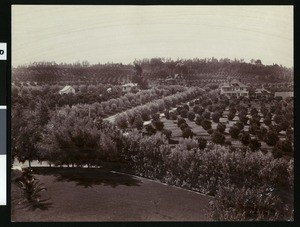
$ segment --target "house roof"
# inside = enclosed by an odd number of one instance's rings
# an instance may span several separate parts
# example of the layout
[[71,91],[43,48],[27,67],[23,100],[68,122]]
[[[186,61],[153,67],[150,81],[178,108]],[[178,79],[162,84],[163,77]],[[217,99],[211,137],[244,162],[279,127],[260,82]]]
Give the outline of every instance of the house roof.
[[258,88],[260,89],[256,89],[255,92],[255,93],[259,94],[264,93],[270,93],[268,94],[272,93],[264,88]]
[[229,83],[233,85],[234,84],[236,84],[240,87],[248,87],[248,86],[235,79],[234,79]]
[[60,92],[68,91],[66,90],[72,89],[72,87],[68,85],[66,86],[62,89],[61,88]]
[[124,87],[130,87],[137,86],[137,84],[135,83],[128,83],[121,85]]
[[221,87],[233,87],[235,86],[247,88],[248,86],[235,79],[233,79],[233,80],[229,82],[225,82],[221,84]]

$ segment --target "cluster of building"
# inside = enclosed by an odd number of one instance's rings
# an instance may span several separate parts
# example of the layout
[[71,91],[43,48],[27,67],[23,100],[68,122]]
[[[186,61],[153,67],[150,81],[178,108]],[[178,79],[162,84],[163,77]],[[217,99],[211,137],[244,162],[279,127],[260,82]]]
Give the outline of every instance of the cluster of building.
[[[276,92],[274,93],[264,88],[265,87],[255,89],[254,93],[249,91],[249,86],[246,85],[236,79],[232,79],[232,80],[220,84],[219,88],[220,94],[223,94],[229,98],[236,97],[236,98],[241,97],[245,97],[249,98],[250,96],[254,98],[258,98],[263,96],[266,97],[280,97],[284,98],[288,97],[292,97],[294,96],[293,92]],[[126,83],[121,86],[123,92],[128,92],[132,91],[133,88],[138,88],[138,84],[134,83]],[[58,92],[60,93],[58,94],[68,94],[70,93],[75,94],[75,89],[71,86],[66,86]],[[174,74],[176,76],[167,78],[166,81],[172,81],[173,85],[173,81],[182,80],[183,78],[179,75]],[[106,92],[111,92],[112,88],[108,88]]]
[[[138,84],[136,83],[128,83],[121,85],[123,93],[124,92],[128,92],[132,91],[133,88],[138,88]],[[59,92],[60,95],[65,94],[75,94],[75,89],[71,86],[68,85],[66,86],[62,89]],[[107,91],[109,94],[112,90],[112,89],[110,86],[108,89],[107,87]]]
[[281,97],[284,99],[288,97],[292,97],[294,96],[293,92],[276,92],[274,93],[264,88],[265,87],[260,88],[256,88],[252,94],[249,90],[249,86],[246,85],[235,79],[232,80],[221,84],[220,84],[219,88],[220,90],[220,94],[223,94],[229,98],[234,97],[248,97],[258,98],[263,96],[266,97]]

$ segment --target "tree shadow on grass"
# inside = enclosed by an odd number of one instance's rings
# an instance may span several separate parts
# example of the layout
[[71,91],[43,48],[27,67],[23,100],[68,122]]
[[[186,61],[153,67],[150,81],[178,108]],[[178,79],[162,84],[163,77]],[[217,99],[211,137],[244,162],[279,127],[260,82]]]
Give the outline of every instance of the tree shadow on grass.
[[43,210],[43,211],[48,210],[53,207],[51,202],[47,202],[51,199],[43,199],[38,202],[27,202],[29,201],[24,202],[22,206],[20,206],[20,208],[25,209],[32,211],[34,211],[38,209]]
[[110,186],[114,188],[120,185],[131,186],[140,186],[141,181],[136,178],[132,176],[117,173],[113,173],[106,169],[96,168],[71,168],[49,167],[33,167],[32,169],[34,174],[45,175],[53,175],[56,177],[56,181],[65,182],[76,182],[76,186],[82,186],[86,188],[88,187],[92,187],[96,185]]

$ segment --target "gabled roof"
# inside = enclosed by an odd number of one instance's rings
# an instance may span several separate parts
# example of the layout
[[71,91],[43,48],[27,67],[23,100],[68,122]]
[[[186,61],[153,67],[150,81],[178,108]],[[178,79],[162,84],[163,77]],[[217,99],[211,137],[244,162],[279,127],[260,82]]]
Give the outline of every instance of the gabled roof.
[[66,86],[62,89],[61,88],[60,92],[68,91],[66,90],[73,89],[71,86],[68,85]]
[[232,84],[236,84],[240,87],[248,87],[248,86],[235,79],[234,79],[229,83]]
[[248,86],[235,79],[234,79],[229,82],[225,82],[221,84],[221,87],[233,87],[235,86],[247,88]]
[[255,93],[259,94],[264,93],[268,93],[268,94],[272,93],[264,88],[259,88],[255,90]]

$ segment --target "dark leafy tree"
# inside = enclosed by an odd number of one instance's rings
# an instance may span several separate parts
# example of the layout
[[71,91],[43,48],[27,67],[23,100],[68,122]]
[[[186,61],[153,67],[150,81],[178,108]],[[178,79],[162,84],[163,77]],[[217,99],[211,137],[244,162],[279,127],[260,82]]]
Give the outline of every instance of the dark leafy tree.
[[210,114],[211,116],[210,112],[206,111],[202,114],[203,118],[208,119],[210,119]]
[[283,156],[284,155],[289,155],[289,156],[293,155],[293,146],[291,142],[287,140],[279,140],[274,147],[273,146],[272,152],[275,158],[279,158]]
[[276,114],[274,117],[274,121],[276,124],[280,124],[285,120],[283,116],[284,115],[280,115]]
[[138,129],[139,130],[141,130],[143,127],[143,121],[141,115],[138,114],[134,119],[133,126],[134,127]]
[[234,126],[236,126],[239,130],[243,130],[244,126],[244,123],[240,121],[239,121],[237,122],[236,122]]
[[251,139],[249,145],[249,149],[250,147],[251,151],[256,151],[260,149],[261,145],[261,143],[255,138],[253,139]]
[[199,114],[196,118],[195,122],[197,125],[201,125],[202,121],[203,121],[203,117],[200,115],[199,117]]
[[182,133],[182,137],[185,138],[193,138],[194,134],[190,128],[186,127],[183,131]]
[[240,131],[242,131],[236,126],[232,126],[231,128],[230,126],[229,132],[230,136],[234,139],[238,139]]
[[258,138],[258,139],[263,140],[264,140],[266,135],[268,131],[269,130],[265,127],[261,126],[257,131],[256,134]]
[[268,116],[264,118],[264,122],[266,126],[272,125],[271,124],[272,122],[270,116],[269,118]]
[[182,118],[187,118],[187,116],[188,110],[184,108],[184,109],[181,110],[180,115]]
[[277,142],[279,139],[279,138],[276,132],[272,131],[269,130],[266,135],[265,138],[265,143],[266,141],[267,145],[272,146],[274,146]]
[[259,131],[259,127],[255,124],[251,124],[249,127],[249,128],[248,132],[252,135],[256,135],[257,131],[258,129]]
[[217,129],[220,133],[224,133],[226,128],[226,124],[222,123],[218,123],[217,128]]
[[182,131],[187,128],[190,128],[188,124],[186,123],[182,123],[180,126],[180,128]]
[[248,146],[250,142],[251,139],[250,134],[244,131],[242,131],[239,135],[239,139],[242,143],[244,146]]
[[218,131],[214,131],[212,135],[212,141],[217,144],[223,144],[225,141],[225,137],[222,133]]
[[171,119],[170,118],[170,112],[171,111],[168,110],[164,111],[164,114],[167,120]]
[[227,116],[228,120],[232,121],[234,119],[235,115],[235,113],[234,115],[231,111]]
[[193,121],[195,118],[195,113],[192,111],[188,111],[187,116],[187,118],[191,121]]
[[154,121],[153,124],[157,130],[158,131],[162,131],[164,127],[164,123],[160,121]]
[[215,123],[219,123],[219,120],[221,116],[218,112],[216,112],[211,115],[212,119]]
[[154,125],[153,127],[153,124],[149,124],[145,126],[145,129],[148,135],[152,135],[156,133],[156,129]]
[[210,121],[206,119],[202,120],[202,123],[201,124],[204,130],[207,130],[211,129],[211,121]]
[[177,122],[177,126],[179,127],[182,125],[180,124],[186,123],[186,120],[181,117],[178,117]]
[[199,137],[197,140],[198,144],[198,148],[201,149],[201,150],[206,148],[207,144],[207,140],[202,137]]
[[170,139],[172,135],[172,131],[170,130],[164,129],[161,131],[166,137],[166,138]]

